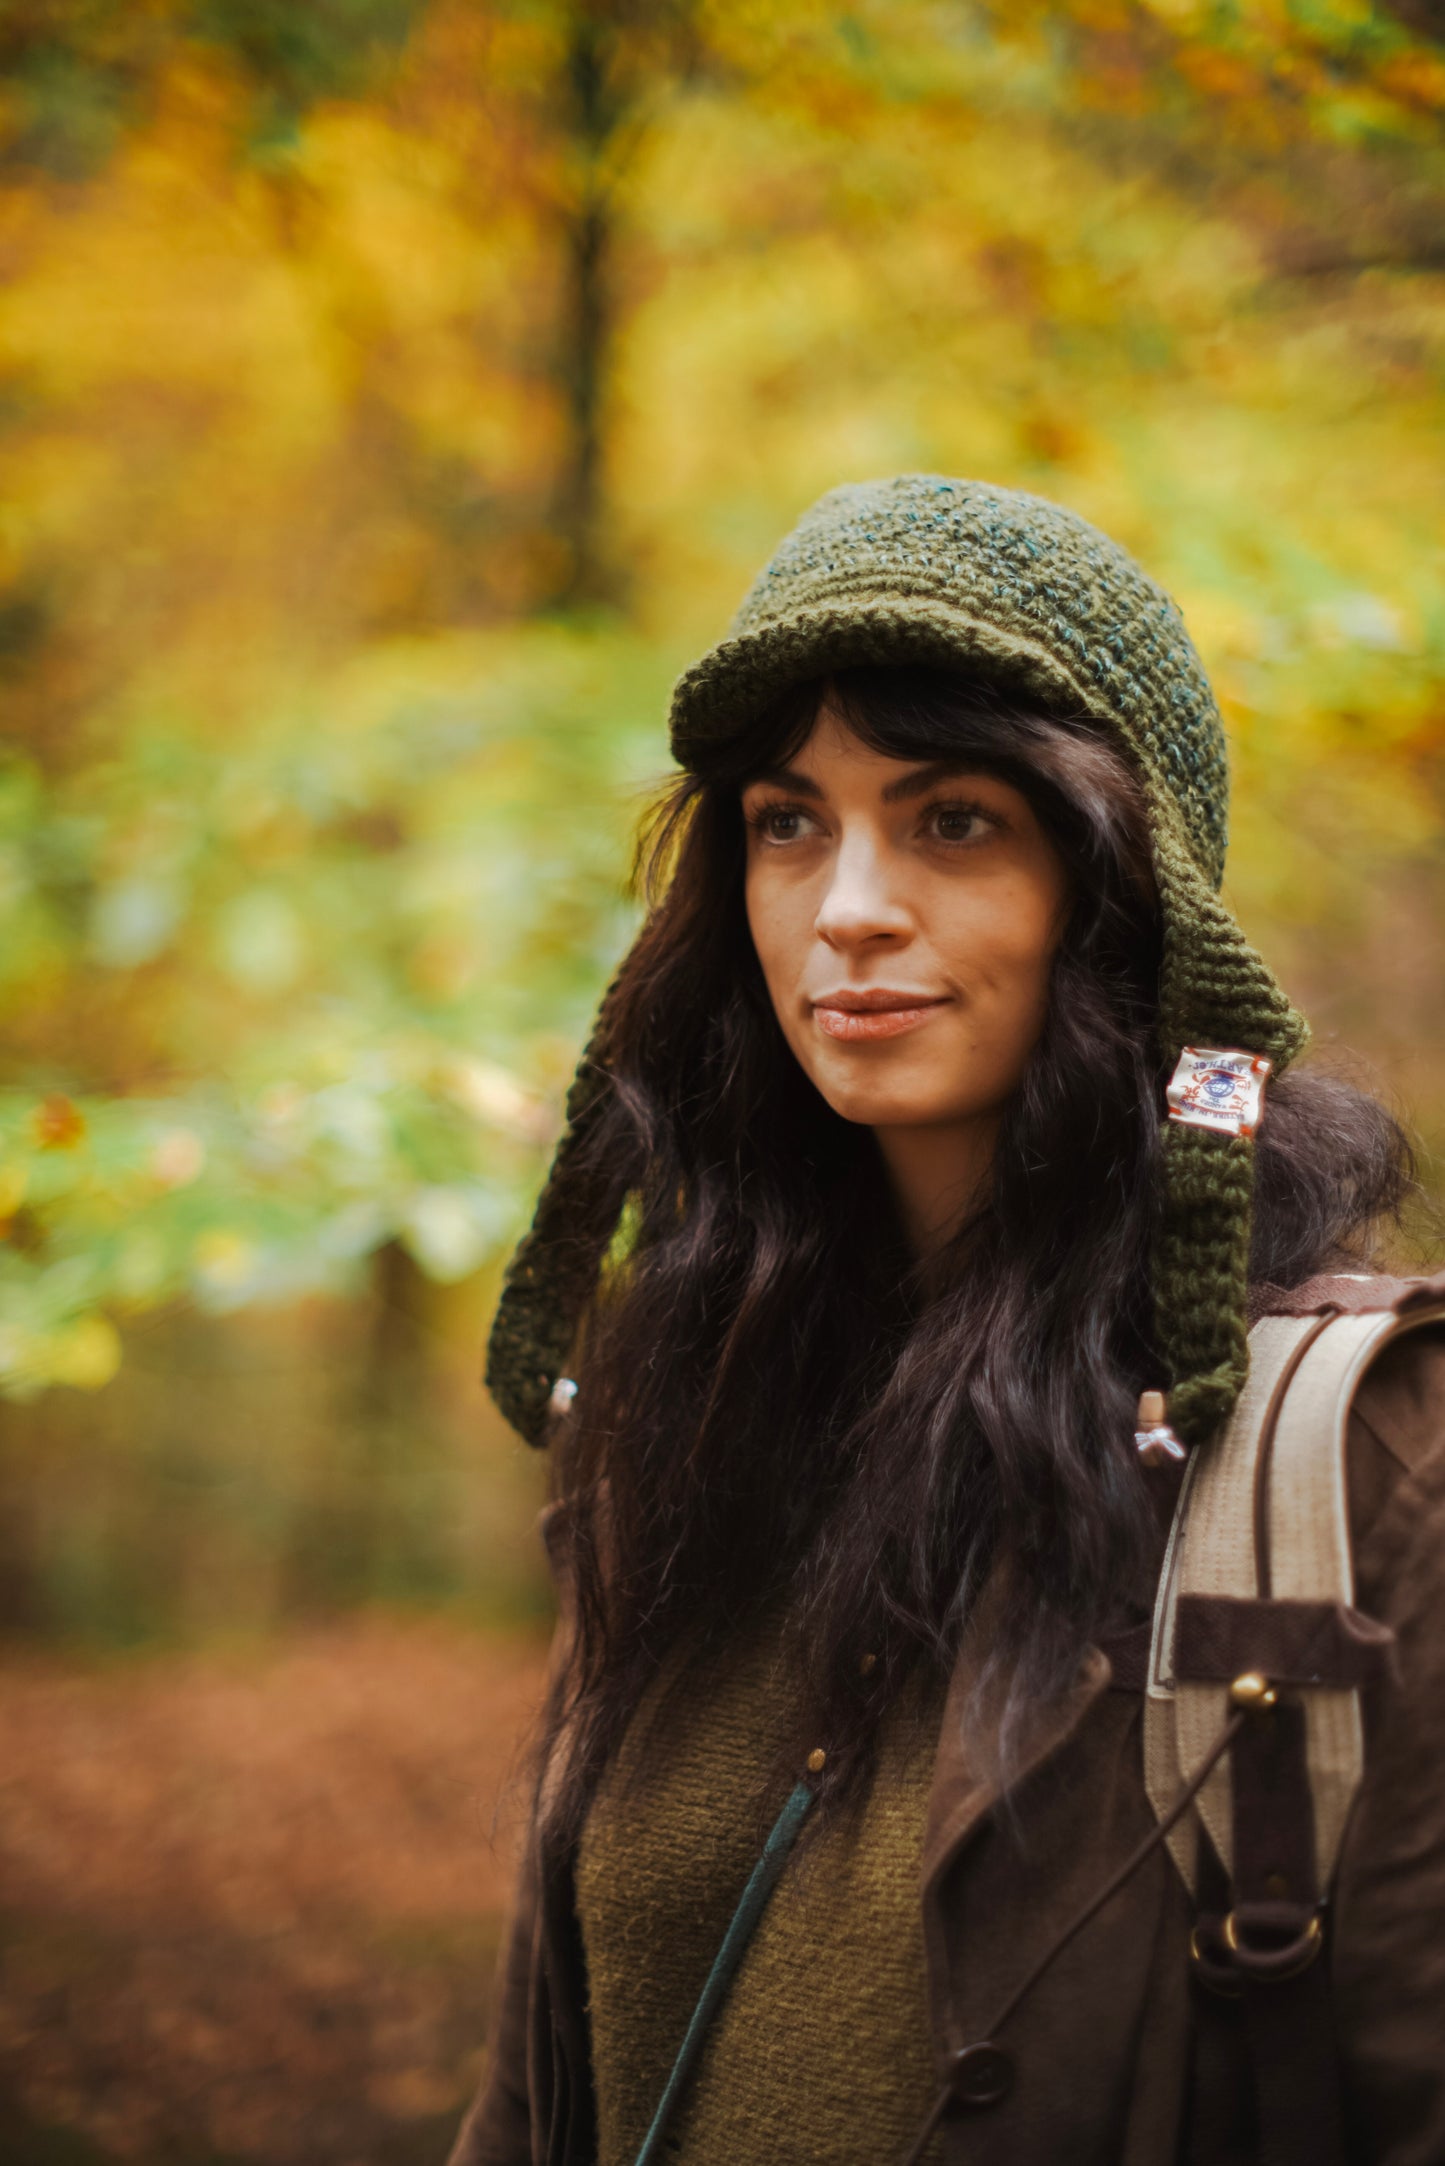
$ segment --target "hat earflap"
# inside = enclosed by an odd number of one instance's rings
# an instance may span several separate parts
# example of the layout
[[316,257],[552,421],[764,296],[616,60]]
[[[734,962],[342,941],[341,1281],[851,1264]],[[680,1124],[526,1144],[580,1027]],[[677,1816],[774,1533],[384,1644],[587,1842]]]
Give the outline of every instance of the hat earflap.
[[1253,1138],[1218,1136],[1169,1122],[1163,1139],[1164,1209],[1155,1262],[1156,1337],[1170,1377],[1167,1399],[1170,1425],[1185,1443],[1203,1442],[1231,1413],[1248,1373],[1246,1313],[1253,1191]]
[[[1162,1144],[1162,1207],[1154,1274],[1156,1343],[1168,1375],[1169,1424],[1186,1443],[1201,1443],[1229,1417],[1248,1373],[1247,1300],[1252,1229],[1255,1145],[1252,1134],[1219,1134],[1166,1116]],[[1188,1047],[1264,1055],[1276,1076],[1307,1043],[1308,1027],[1207,882],[1179,830],[1177,813],[1167,792],[1157,786],[1150,793],[1165,944],[1160,1007],[1161,1050],[1171,1066]]]
[[615,1180],[600,1176],[585,1163],[596,1120],[609,1095],[608,1056],[618,975],[603,1000],[594,1028],[567,1095],[565,1126],[531,1224],[508,1265],[487,1348],[485,1385],[507,1421],[533,1446],[545,1445],[556,1406],[553,1394],[570,1358],[580,1317],[595,1288],[603,1259],[616,1230],[622,1204]]

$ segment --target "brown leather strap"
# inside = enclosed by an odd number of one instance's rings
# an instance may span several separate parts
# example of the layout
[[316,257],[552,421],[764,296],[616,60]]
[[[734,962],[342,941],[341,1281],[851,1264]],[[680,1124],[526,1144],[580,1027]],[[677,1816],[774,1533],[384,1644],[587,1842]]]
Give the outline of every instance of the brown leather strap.
[[1199,1906],[1191,1945],[1194,1992],[1188,2104],[1180,2166],[1192,2166],[1195,2161],[1255,2159],[1258,2153],[1258,2119],[1249,2041],[1245,2031],[1240,1980],[1222,1933],[1230,1907],[1229,1879],[1204,1829],[1199,1829],[1195,1880]]
[[1391,1630],[1343,1602],[1181,1594],[1178,1600],[1172,1661],[1174,1675],[1181,1680],[1228,1683],[1248,1671],[1258,1672],[1277,1685],[1352,1688],[1374,1683],[1390,1666],[1395,1640]]
[[1147,1619],[1137,1624],[1097,1638],[1096,1644],[1108,1658],[1111,1670],[1109,1690],[1141,1693],[1147,1685],[1152,1623]]
[[1272,1710],[1254,1713],[1241,1729],[1232,1746],[1234,1854],[1232,1913],[1237,1929],[1236,1961],[1245,1975],[1279,1976],[1284,1958],[1317,1927],[1320,1896],[1316,1875],[1312,1796],[1307,1762],[1305,1710],[1298,1700],[1282,1698]]
[[1344,2121],[1318,1882],[1305,1709],[1298,1699],[1282,1697],[1272,1709],[1251,1713],[1231,1743],[1234,1875],[1224,1937],[1241,1984],[1244,2027],[1253,2067],[1261,2166],[1345,2166]]
[[1260,2166],[1346,2166],[1344,2122],[1327,1966],[1322,1960],[1284,1984],[1268,1984],[1246,1979],[1241,2008],[1253,2066],[1258,2121]]

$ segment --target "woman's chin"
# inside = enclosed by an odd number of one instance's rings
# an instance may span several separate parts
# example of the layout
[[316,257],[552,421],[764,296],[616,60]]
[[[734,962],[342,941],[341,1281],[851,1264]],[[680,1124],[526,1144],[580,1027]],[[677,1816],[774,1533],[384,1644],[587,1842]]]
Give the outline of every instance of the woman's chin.
[[929,1126],[957,1117],[956,1109],[931,1094],[887,1092],[861,1087],[828,1088],[820,1084],[819,1088],[834,1112],[852,1124],[883,1129],[892,1129]]

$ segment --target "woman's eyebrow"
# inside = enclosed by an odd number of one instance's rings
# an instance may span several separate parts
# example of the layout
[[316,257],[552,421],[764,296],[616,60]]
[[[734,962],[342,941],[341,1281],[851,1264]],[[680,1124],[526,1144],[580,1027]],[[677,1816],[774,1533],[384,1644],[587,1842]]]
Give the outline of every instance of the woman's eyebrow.
[[787,767],[767,767],[755,771],[747,778],[744,789],[764,784],[785,788],[798,795],[817,800],[823,799],[825,793],[819,784],[801,772]]
[[958,759],[944,758],[913,770],[886,786],[881,794],[885,803],[895,803],[921,794],[941,781],[967,773],[976,773],[980,771],[974,763]]

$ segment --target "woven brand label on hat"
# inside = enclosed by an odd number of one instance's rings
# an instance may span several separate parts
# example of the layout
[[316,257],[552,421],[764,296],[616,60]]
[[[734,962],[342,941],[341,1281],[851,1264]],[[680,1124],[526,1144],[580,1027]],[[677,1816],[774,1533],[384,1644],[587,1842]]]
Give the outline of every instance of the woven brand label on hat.
[[1185,1047],[1166,1091],[1169,1118],[1231,1136],[1253,1135],[1261,1120],[1264,1086],[1273,1064],[1267,1057],[1234,1050],[1216,1050]]

